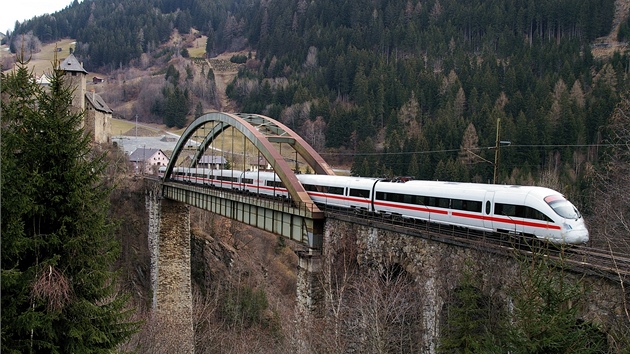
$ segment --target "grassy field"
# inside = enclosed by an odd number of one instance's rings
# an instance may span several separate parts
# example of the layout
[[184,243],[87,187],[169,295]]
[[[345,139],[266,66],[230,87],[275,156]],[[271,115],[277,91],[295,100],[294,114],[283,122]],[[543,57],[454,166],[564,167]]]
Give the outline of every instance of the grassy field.
[[205,56],[205,49],[207,40],[207,36],[201,36],[201,37],[195,40],[194,45],[192,48],[188,48],[188,51],[191,58],[193,57],[204,58]]
[[[69,56],[69,47],[74,49],[75,43],[75,39],[64,39],[56,42],[47,44],[42,46],[42,50],[38,53],[33,54],[27,66],[32,69],[35,74],[39,76],[52,70],[52,66],[56,56],[57,61],[60,62]],[[13,56],[14,55],[7,51],[2,51],[0,55],[4,56],[9,55]],[[60,51],[56,51],[56,48],[60,48]]]

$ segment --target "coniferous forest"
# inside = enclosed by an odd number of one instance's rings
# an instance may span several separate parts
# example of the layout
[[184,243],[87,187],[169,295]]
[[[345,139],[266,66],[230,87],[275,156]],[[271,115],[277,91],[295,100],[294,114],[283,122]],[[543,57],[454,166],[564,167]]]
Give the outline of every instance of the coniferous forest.
[[82,1],[50,16],[43,16],[17,25],[12,35],[33,31],[43,42],[66,36],[78,39],[76,54],[90,70],[132,66],[142,53],[155,51],[169,36],[173,27],[186,34],[193,27],[208,37],[206,52],[209,57],[225,51],[247,50],[254,52],[228,90],[229,97],[237,101],[242,112],[261,113],[280,120],[304,135],[330,159],[352,155],[352,173],[359,175],[410,175],[416,178],[484,182],[493,181],[497,129],[505,146],[501,146],[497,181],[503,183],[533,183],[550,171],[579,204],[587,167],[596,162],[598,145],[602,143],[602,131],[621,95],[627,88],[628,55],[617,53],[603,60],[593,56],[590,49],[596,39],[611,33],[615,9],[613,0],[533,1],[343,1],[154,1]]

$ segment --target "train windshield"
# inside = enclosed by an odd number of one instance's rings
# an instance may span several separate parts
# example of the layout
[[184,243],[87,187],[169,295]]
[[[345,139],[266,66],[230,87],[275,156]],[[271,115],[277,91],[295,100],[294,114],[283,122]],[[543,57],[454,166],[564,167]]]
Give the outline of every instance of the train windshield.
[[579,219],[581,216],[579,212],[575,206],[567,200],[561,196],[557,195],[552,195],[544,198],[545,202],[560,216],[567,219]]

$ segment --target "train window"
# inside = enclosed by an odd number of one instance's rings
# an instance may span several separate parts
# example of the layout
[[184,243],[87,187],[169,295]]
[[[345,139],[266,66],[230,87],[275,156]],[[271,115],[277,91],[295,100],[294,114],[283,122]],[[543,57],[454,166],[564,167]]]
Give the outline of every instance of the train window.
[[478,201],[468,201],[468,206],[466,210],[469,211],[477,212],[481,213],[482,211],[482,202]]
[[386,196],[387,194],[383,192],[376,192],[375,197],[375,199],[380,200],[386,200]]
[[344,193],[344,188],[342,187],[328,187],[328,193],[332,194],[343,195]]
[[306,191],[310,191],[313,192],[317,191],[316,187],[313,185],[307,184],[303,184],[303,186]]
[[559,215],[564,218],[571,219],[579,219],[581,216],[577,209],[568,201],[561,196],[557,195],[550,196],[544,197],[544,201]]
[[452,199],[451,202],[451,207],[452,209],[468,211],[475,212],[481,212],[482,208],[482,203],[478,201],[473,201],[456,199]]
[[282,182],[280,181],[267,181],[266,184],[267,186],[279,188],[284,188],[284,186]]
[[547,216],[543,213],[535,209],[530,207],[526,207],[526,218],[540,220],[551,222],[553,221]]
[[486,204],[486,208],[485,213],[489,215],[491,210],[491,205],[490,201],[487,201]]
[[496,215],[498,215],[515,216],[516,210],[516,206],[514,205],[508,204],[496,203],[495,205],[495,209],[494,211]]
[[249,178],[243,178],[242,181],[243,183],[248,184],[253,184],[253,179]]
[[369,190],[357,189],[350,189],[349,195],[352,196],[356,197],[369,198],[370,192]]
[[328,193],[329,188],[326,186],[312,185],[312,190],[310,191],[315,191],[323,193]]
[[500,215],[504,215],[514,217],[525,218],[546,221],[551,222],[552,220],[543,213],[533,208],[527,206],[521,205],[504,204],[500,203],[495,203],[495,214]]
[[449,208],[450,201],[451,200],[447,198],[431,197],[426,197],[427,201],[426,206],[431,206],[443,208]]
[[414,204],[415,196],[411,195],[403,195],[403,202],[407,204]]

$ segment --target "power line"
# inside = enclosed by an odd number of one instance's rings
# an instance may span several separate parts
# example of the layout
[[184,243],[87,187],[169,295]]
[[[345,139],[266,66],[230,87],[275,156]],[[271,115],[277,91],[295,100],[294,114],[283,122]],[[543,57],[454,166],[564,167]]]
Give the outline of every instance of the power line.
[[[446,149],[444,150],[412,151],[410,152],[385,152],[363,153],[353,153],[349,152],[343,153],[321,152],[320,155],[325,156],[371,156],[394,155],[424,154],[457,152],[463,151],[460,149]],[[609,147],[626,146],[623,144],[552,144],[530,145],[521,145],[514,144],[507,146],[502,146],[501,149],[528,148],[548,148],[577,147]],[[475,148],[469,150],[479,151],[486,150],[494,150],[496,146],[489,146],[491,147]]]

